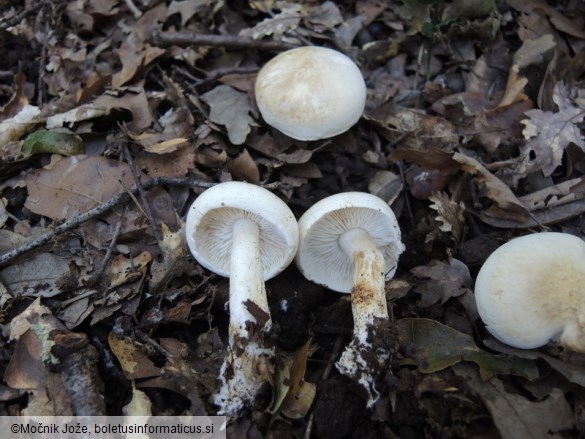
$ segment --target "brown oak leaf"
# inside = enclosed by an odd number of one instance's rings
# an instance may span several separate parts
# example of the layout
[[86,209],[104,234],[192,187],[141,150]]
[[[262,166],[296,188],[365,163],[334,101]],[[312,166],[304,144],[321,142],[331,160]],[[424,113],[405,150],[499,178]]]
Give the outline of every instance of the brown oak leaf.
[[553,100],[558,107],[559,112],[554,112],[538,110],[530,110],[525,113],[529,118],[522,121],[525,126],[523,134],[528,141],[521,149],[522,163],[519,172],[525,175],[541,169],[545,176],[549,176],[561,164],[564,151],[571,142],[585,150],[585,139],[581,134],[578,124],[582,122],[585,116],[585,109],[575,104],[573,97],[569,88],[564,82],[559,82],[554,86]]

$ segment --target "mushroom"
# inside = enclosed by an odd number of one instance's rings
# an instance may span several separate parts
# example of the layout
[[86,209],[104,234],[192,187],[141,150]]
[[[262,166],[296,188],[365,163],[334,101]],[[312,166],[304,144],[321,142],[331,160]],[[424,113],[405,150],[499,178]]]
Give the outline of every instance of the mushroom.
[[260,71],[256,79],[255,94],[258,107],[265,121],[288,136],[298,140],[315,140],[332,137],[347,130],[358,121],[364,111],[366,99],[366,86],[360,70],[352,60],[340,52],[327,48],[310,46],[292,49],[280,54],[268,62]]
[[548,232],[528,235],[514,239],[501,246],[489,256],[479,271],[475,286],[475,297],[478,311],[489,332],[500,341],[516,348],[529,349],[540,347],[552,340],[558,341],[571,350],[585,352],[585,242],[578,237],[563,233]]
[[186,223],[186,237],[191,253],[202,266],[222,276],[230,278],[229,297],[229,309],[230,317],[228,354],[220,370],[220,390],[214,397],[214,403],[219,406],[219,414],[230,416],[238,414],[243,408],[253,406],[257,396],[271,385],[274,368],[274,349],[271,334],[272,325],[264,281],[274,277],[292,262],[298,246],[298,228],[296,220],[289,208],[280,198],[263,188],[243,182],[227,182],[216,185],[199,195],[190,208]]
[[374,383],[377,374],[388,364],[390,353],[384,341],[375,337],[390,324],[385,292],[385,281],[393,278],[399,256],[404,250],[399,227],[395,216],[388,204],[374,195],[358,192],[348,192],[330,196],[318,202],[306,211],[299,221],[299,248],[295,260],[299,269],[306,278],[337,292],[350,293],[354,324],[353,337],[336,365],[341,373],[355,379],[367,390],[369,408],[373,405],[379,396]]

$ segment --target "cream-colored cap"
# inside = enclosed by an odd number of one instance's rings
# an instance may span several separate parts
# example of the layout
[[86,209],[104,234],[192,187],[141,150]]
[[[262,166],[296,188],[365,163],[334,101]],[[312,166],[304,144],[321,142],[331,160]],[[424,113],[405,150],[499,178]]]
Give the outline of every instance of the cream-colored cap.
[[265,121],[288,136],[300,140],[317,140],[331,137],[346,131],[358,121],[364,111],[366,99],[366,86],[360,70],[352,60],[343,54],[331,49],[311,46],[293,49],[280,54],[268,62],[258,74],[255,87],[257,105]]
[[404,250],[399,225],[393,212],[386,202],[372,194],[360,192],[348,192],[332,195],[318,202],[306,211],[299,221],[299,247],[295,261],[299,269],[306,278],[314,282],[325,286],[337,292],[350,293],[353,285],[353,262],[340,246],[339,239],[346,232],[353,229],[362,229],[367,232],[375,246],[380,250],[384,259],[385,279],[391,279],[396,271],[399,256]]
[[186,239],[191,252],[199,263],[206,268],[224,277],[229,277],[233,225],[239,218],[249,218],[260,227],[260,253],[264,279],[267,280],[279,273],[291,263],[296,253],[298,242],[298,228],[296,219],[287,205],[278,197],[266,189],[244,182],[225,182],[212,187],[203,192],[192,205],[187,215],[186,226]]
[[547,232],[528,235],[514,239],[501,246],[488,257],[477,276],[475,287],[475,297],[478,311],[489,332],[502,342],[517,348],[528,349],[540,347],[552,340],[558,340],[569,349],[585,352],[585,242],[576,236],[562,233]]

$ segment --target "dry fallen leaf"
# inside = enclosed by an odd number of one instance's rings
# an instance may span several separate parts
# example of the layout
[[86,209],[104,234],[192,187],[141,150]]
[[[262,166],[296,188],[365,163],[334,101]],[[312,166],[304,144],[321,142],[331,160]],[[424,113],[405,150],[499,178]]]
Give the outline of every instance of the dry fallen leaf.
[[33,330],[28,330],[19,337],[13,354],[4,375],[4,380],[6,384],[15,389],[39,389],[46,385],[46,371],[41,359],[41,343]]
[[552,208],[585,198],[585,177],[575,178],[576,179],[567,180],[532,193],[524,195],[519,198],[525,206],[532,211]]
[[547,34],[535,40],[525,40],[513,57],[513,64],[510,70],[505,93],[497,107],[502,107],[510,105],[519,100],[524,100],[528,98],[522,93],[525,86],[528,82],[527,78],[519,75],[520,70],[525,68],[531,65],[543,62],[545,54],[555,47],[555,43],[552,35]]
[[49,315],[52,314],[49,308],[43,305],[40,298],[37,298],[23,311],[11,319],[10,325],[9,336],[10,340],[17,340],[27,331],[31,328],[31,324],[37,316]]
[[299,419],[304,417],[308,412],[312,404],[316,394],[316,388],[315,384],[304,381],[311,340],[309,340],[291,357],[281,358],[283,362],[276,372],[275,383],[275,396],[271,413],[275,413],[279,412],[288,417],[294,419]]
[[455,242],[460,242],[463,235],[465,220],[464,214],[465,210],[465,205],[461,202],[458,203],[453,200],[444,192],[438,192],[428,198],[432,203],[429,208],[437,211],[438,216],[434,219],[440,223],[439,229],[444,232],[451,233]]
[[0,199],[0,229],[4,226],[9,217],[8,213],[6,210],[6,208],[2,199]]
[[562,391],[557,388],[553,388],[549,396],[542,401],[532,401],[518,393],[511,393],[499,379],[495,378],[487,382],[481,381],[477,375],[476,371],[464,364],[460,364],[453,368],[457,375],[464,379],[474,392],[478,394],[486,405],[498,430],[503,439],[530,439],[563,438],[562,430],[570,431],[573,427],[574,421],[574,414]]
[[461,164],[463,171],[471,175],[475,176],[479,183],[483,186],[486,196],[497,204],[499,210],[492,209],[493,217],[497,214],[504,216],[511,216],[524,219],[526,215],[526,208],[509,187],[492,173],[476,159],[461,153],[455,153],[452,158]]
[[171,231],[166,224],[162,223],[162,233],[163,239],[158,243],[162,253],[162,260],[158,259],[154,259],[150,270],[151,275],[150,284],[151,291],[162,291],[172,279],[186,273],[192,275],[198,274],[199,266],[194,261],[186,243],[185,236],[185,223],[182,221],[180,229],[175,232]]
[[136,256],[127,258],[123,255],[119,255],[113,259],[110,269],[110,284],[109,288],[112,289],[125,283],[133,281],[143,276],[145,270],[147,265],[152,259],[152,257],[149,252],[144,251]]
[[229,169],[233,176],[238,180],[242,180],[256,184],[260,181],[260,175],[258,167],[256,163],[247,150],[244,148],[242,153],[230,161]]
[[540,169],[546,177],[551,175],[556,168],[561,165],[564,151],[571,142],[585,151],[585,137],[581,134],[579,125],[585,117],[585,108],[581,105],[576,105],[571,92],[564,82],[559,82],[554,86],[553,101],[558,105],[558,112],[554,112],[538,110],[530,110],[525,113],[529,118],[522,121],[525,126],[523,133],[528,142],[520,148],[524,165],[519,171],[523,176]]
[[[95,308],[89,297],[85,297],[75,301],[69,305],[61,309],[57,315],[59,319],[63,322],[67,329],[71,330],[81,324],[85,319],[91,315]],[[82,290],[76,292],[82,297],[84,294],[93,295],[97,293],[95,290]]]
[[71,124],[91,120],[111,113],[113,109],[122,108],[128,110],[132,116],[132,120],[127,125],[130,130],[138,132],[151,126],[154,121],[148,102],[145,91],[140,88],[136,88],[118,96],[107,94],[102,95],[98,97],[92,102],[81,105],[66,112],[53,115],[48,118],[46,122],[47,129],[52,129],[62,127]]
[[410,271],[415,277],[419,278],[415,286],[415,290],[421,294],[421,303],[423,307],[427,307],[439,301],[444,304],[449,298],[459,296],[467,292],[471,287],[473,282],[468,267],[462,262],[456,259],[452,258],[446,263],[438,260],[434,260],[428,265],[415,267]]
[[161,369],[155,366],[144,352],[139,344],[133,341],[128,337],[118,337],[111,332],[108,336],[108,345],[119,362],[123,372],[128,379],[132,380],[157,376],[161,375]]
[[25,179],[29,193],[25,206],[33,212],[54,219],[67,220],[87,211],[99,204],[108,200],[125,189],[133,186],[134,182],[130,169],[125,163],[113,160],[100,156],[87,156],[81,155],[62,159],[50,170],[38,169],[28,173]]
[[282,11],[270,18],[265,19],[252,28],[240,31],[240,36],[248,38],[259,39],[263,37],[272,35],[277,36],[281,36],[288,30],[296,29],[298,26],[302,17],[301,10],[302,6],[291,3],[282,2]]
[[310,341],[309,339],[297,353],[289,369],[290,375],[290,381],[289,379],[290,388],[283,401],[280,407],[281,412],[286,416],[293,419],[300,419],[306,416],[314,400],[316,393],[316,385],[305,380],[306,367],[309,354]]
[[67,260],[51,253],[42,253],[17,264],[11,265],[5,268],[0,271],[0,277],[7,288],[15,297],[25,296],[40,297],[52,297],[69,290],[77,286],[77,274],[71,268]]
[[313,28],[317,32],[324,32],[333,29],[344,22],[343,16],[338,6],[333,1],[326,1],[310,8],[307,15],[306,20]]
[[379,171],[373,176],[368,185],[368,191],[372,194],[378,196],[391,205],[401,193],[404,187],[400,176],[390,171],[382,170],[384,171]]
[[[192,133],[194,120],[192,114],[185,108],[180,106],[177,108],[171,108],[159,117],[157,121],[157,126],[163,127],[162,131],[147,130],[138,134],[129,132],[130,138],[143,147],[145,151],[157,154],[165,154],[173,152],[183,146],[190,146],[189,139]],[[182,97],[180,102],[185,101]]]
[[250,115],[253,111],[250,101],[247,95],[236,90],[226,85],[220,85],[201,96],[201,99],[210,106],[210,115],[209,117],[211,121],[225,126],[227,130],[229,139],[232,144],[237,145],[244,143],[248,134],[251,130],[251,126],[254,122]]
[[161,176],[168,177],[184,177],[195,165],[195,153],[191,144],[178,147],[176,151],[163,154],[144,152],[139,153],[136,159],[136,165],[140,170],[145,172],[148,176],[153,177]]
[[175,339],[169,338],[160,338],[160,345],[167,353],[166,361],[164,366],[161,370],[161,375],[138,383],[136,387],[143,388],[155,387],[167,389],[182,395],[190,400],[189,414],[196,415],[206,415],[204,404],[199,392],[199,384],[203,384],[202,380],[209,370],[213,367],[212,373],[217,371],[210,362],[206,362],[197,366],[194,353],[190,349],[188,345]]
[[5,145],[18,139],[39,123],[39,119],[40,111],[38,107],[30,105],[25,105],[15,116],[0,122],[0,145]]
[[515,9],[523,12],[528,15],[533,15],[537,11],[541,10],[545,12],[551,22],[558,30],[580,39],[585,39],[585,31],[582,30],[582,26],[576,21],[574,21],[565,16],[542,0],[508,0],[511,7]]

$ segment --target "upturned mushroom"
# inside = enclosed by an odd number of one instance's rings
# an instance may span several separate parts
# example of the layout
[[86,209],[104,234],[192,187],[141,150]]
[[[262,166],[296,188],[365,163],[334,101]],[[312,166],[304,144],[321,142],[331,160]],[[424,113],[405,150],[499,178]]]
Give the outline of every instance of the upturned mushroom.
[[478,312],[488,331],[501,342],[517,348],[528,349],[540,347],[551,341],[557,341],[570,350],[585,352],[585,242],[578,237],[563,233],[548,232],[528,235],[514,239],[501,246],[488,257],[477,276],[475,287],[475,296]]
[[214,397],[214,403],[219,406],[219,413],[231,417],[247,407],[253,407],[258,394],[272,383],[274,367],[274,349],[271,335],[272,323],[264,282],[279,273],[292,262],[298,246],[298,227],[295,217],[284,202],[266,189],[243,182],[226,182],[212,187],[198,196],[188,212],[186,224],[186,237],[190,251],[202,266],[222,276],[230,277],[229,298],[229,309],[230,317],[228,354],[220,370],[220,390]]
[[318,202],[306,211],[299,221],[300,240],[296,260],[297,267],[307,279],[340,293],[350,293],[354,324],[352,340],[346,348],[336,366],[341,373],[357,380],[365,389],[368,395],[368,406],[372,406],[380,396],[375,387],[376,376],[389,363],[390,351],[375,337],[390,323],[385,291],[385,281],[392,278],[396,270],[399,256],[404,250],[399,227],[395,216],[388,204],[374,195],[358,192],[348,192],[330,196]]
[[332,137],[346,131],[358,121],[364,111],[366,99],[366,86],[360,70],[352,60],[338,51],[321,47],[302,47],[283,52],[268,62],[260,71],[256,79],[255,90],[256,101],[261,114],[266,122],[288,136],[300,140],[317,140]]

